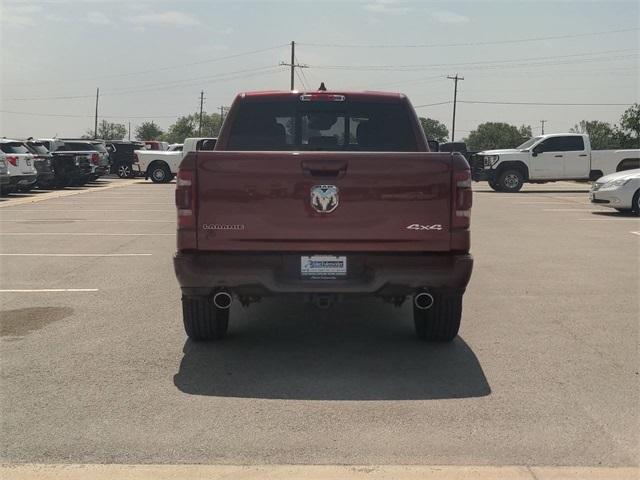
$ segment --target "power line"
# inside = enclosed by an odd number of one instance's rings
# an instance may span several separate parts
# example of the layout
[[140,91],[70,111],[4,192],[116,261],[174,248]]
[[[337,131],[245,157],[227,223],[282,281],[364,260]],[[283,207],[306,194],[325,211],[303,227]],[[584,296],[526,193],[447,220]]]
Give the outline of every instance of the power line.
[[309,89],[305,83],[302,77],[298,71],[296,70],[295,72],[296,76],[305,90],[309,90]]
[[177,84],[173,85],[124,91],[114,92],[116,93],[106,94],[109,96],[117,96],[169,90],[177,88],[183,88],[193,86],[199,86],[232,80],[249,78],[257,76],[268,75],[281,72],[284,70],[276,66],[271,66],[273,67],[262,68],[251,73],[235,73],[232,75],[217,78],[203,82],[197,81],[199,82],[190,81],[190,83],[184,84]]
[[[306,78],[304,74],[304,68],[300,68],[298,72],[298,70],[296,70],[296,75],[305,89],[305,90],[309,90],[309,86],[306,81]],[[297,58],[297,55],[294,55],[295,61],[296,64],[300,64],[300,63]]]
[[[73,118],[94,118],[94,115],[59,114],[35,112],[24,112],[5,110],[0,110],[0,113],[9,114],[29,116],[54,117]],[[175,114],[177,115],[140,115],[136,116],[120,115],[102,115],[101,118],[108,119],[145,119],[168,118],[175,118],[181,115]]]
[[[566,103],[544,102],[516,102],[494,101],[457,100],[457,103],[472,104],[512,105],[550,106],[630,106],[635,102],[623,103]],[[94,115],[55,114],[51,113],[31,112],[22,112],[6,110],[0,110],[1,113],[30,116],[55,117],[76,118],[94,118]],[[139,115],[135,116],[123,115],[104,115],[100,118],[111,119],[146,119],[169,118],[178,118],[180,114],[172,115]],[[415,105],[414,109],[451,104],[453,101],[444,101],[435,103]]]
[[434,106],[450,104],[453,102],[451,101],[442,101],[444,102],[440,102],[428,104],[415,105],[414,108],[420,108]]
[[[200,77],[189,78],[173,81],[138,85],[134,87],[129,87],[116,89],[111,92],[103,93],[102,96],[115,96],[148,91],[150,88],[168,86],[183,87],[185,83],[189,84],[203,80],[216,80],[223,81],[229,79],[235,79],[238,74],[242,74],[260,72],[276,71],[277,67],[270,65],[267,66],[244,69]],[[93,98],[95,95],[80,95],[76,96],[68,96],[38,97],[16,98],[3,99],[6,101],[23,101],[46,100],[64,100],[78,98]]]
[[328,44],[314,43],[300,43],[298,44],[310,47],[331,48],[428,48],[451,47],[461,47],[508,44],[513,43],[522,43],[551,40],[597,36],[630,32],[640,30],[639,28],[624,29],[596,32],[591,32],[575,34],[558,35],[542,37],[532,37],[519,39],[486,41],[479,41],[455,43],[423,44],[398,44],[394,45],[384,44],[344,44],[332,43]]
[[[619,49],[594,52],[579,53],[564,55],[523,58],[504,60],[495,60],[468,62],[429,64],[382,65],[308,65],[309,68],[343,70],[392,70],[396,71],[400,69],[408,70],[412,69],[416,70],[439,67],[455,67],[459,66],[470,67],[481,65],[492,65],[515,64],[519,66],[528,64],[537,61],[547,62],[553,60],[581,57],[591,57],[601,55],[609,55],[613,53],[634,52],[638,52],[639,48],[631,49]],[[596,58],[588,58],[580,59],[581,61],[608,60],[613,57],[608,57],[604,59]],[[625,55],[622,57],[632,56],[637,58],[636,55]]]
[[302,75],[304,83],[307,85],[307,88],[308,90],[311,85],[311,84],[307,77],[306,72],[305,74],[305,69],[300,69],[300,72]]
[[[90,80],[131,76],[183,68],[185,67],[194,66],[217,62],[274,50],[288,46],[288,44],[282,44],[269,47],[242,52],[225,56],[212,58],[195,62],[186,63],[173,65],[151,69],[116,74],[96,76],[90,77],[76,78],[70,82]],[[5,86],[18,85],[28,85],[64,83],[71,83],[67,80],[56,82],[47,81],[13,84],[5,84]]]
[[544,102],[513,102],[491,101],[481,101],[463,100],[459,100],[458,103],[473,104],[483,104],[506,105],[523,105],[546,106],[630,106],[635,102],[623,103],[566,103]]

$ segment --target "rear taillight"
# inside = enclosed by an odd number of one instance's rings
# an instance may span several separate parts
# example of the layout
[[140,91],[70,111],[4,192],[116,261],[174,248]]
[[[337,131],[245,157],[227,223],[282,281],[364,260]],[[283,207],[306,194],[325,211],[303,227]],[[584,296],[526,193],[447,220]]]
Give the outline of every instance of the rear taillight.
[[175,196],[178,216],[178,228],[195,228],[196,224],[196,209],[197,207],[195,170],[188,170],[180,169],[178,173]]
[[16,156],[7,156],[6,159],[13,167],[17,166],[18,162],[18,157]]
[[100,159],[100,155],[96,153],[95,153],[91,155],[91,162],[95,165],[99,165]]
[[134,153],[133,158],[133,163],[139,163],[139,160],[138,155]]
[[453,172],[453,180],[454,196],[452,212],[452,228],[468,228],[470,225],[470,218],[472,202],[471,175],[469,170],[459,170]]

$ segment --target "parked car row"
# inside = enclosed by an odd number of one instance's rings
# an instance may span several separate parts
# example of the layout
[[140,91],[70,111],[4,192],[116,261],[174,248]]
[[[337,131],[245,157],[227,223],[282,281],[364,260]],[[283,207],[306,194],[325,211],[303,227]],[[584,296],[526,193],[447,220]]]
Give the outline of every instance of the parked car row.
[[0,193],[5,194],[17,192],[25,192],[37,187],[45,189],[79,186],[110,173],[123,178],[143,177],[157,183],[170,182],[175,176],[182,158],[190,151],[205,150],[213,150],[217,138],[187,138],[184,144],[169,144],[165,142],[145,141],[147,142],[116,140],[110,141],[86,139],[50,138],[20,140],[16,139],[0,139]]
[[59,139],[36,139],[30,138],[26,140],[1,138],[0,143],[0,174],[2,178],[0,185],[0,193],[4,195],[17,192],[26,192],[34,188],[50,189],[71,186],[79,186],[109,173],[109,156],[106,150],[104,142],[91,140]]

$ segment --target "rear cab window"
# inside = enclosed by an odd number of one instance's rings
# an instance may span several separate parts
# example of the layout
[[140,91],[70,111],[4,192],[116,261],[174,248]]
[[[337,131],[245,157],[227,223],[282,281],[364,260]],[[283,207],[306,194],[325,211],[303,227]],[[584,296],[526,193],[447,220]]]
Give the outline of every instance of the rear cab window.
[[297,96],[295,101],[251,101],[240,104],[232,125],[227,150],[259,150],[364,151],[396,151],[400,152],[417,151],[418,147],[409,106],[400,102],[353,101],[331,102],[327,101],[309,102],[297,101]]
[[[98,151],[95,145],[89,143],[73,142],[66,142],[64,150],[69,151]],[[57,149],[62,151],[62,148]]]
[[28,145],[29,149],[35,153],[41,155],[45,155],[49,154],[49,150],[45,147],[43,143],[37,142],[29,142]]
[[100,143],[92,143],[91,145],[93,148],[95,150],[102,153],[108,153],[108,152],[104,144]]
[[0,150],[7,154],[29,154],[30,152],[28,148],[23,144],[19,142],[8,142],[6,143],[0,143]]

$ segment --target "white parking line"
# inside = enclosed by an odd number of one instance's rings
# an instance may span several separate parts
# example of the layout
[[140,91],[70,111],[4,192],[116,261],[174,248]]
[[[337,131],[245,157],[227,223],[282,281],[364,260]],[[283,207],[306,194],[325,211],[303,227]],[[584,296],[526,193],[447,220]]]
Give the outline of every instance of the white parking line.
[[[514,202],[515,204],[522,205],[575,205],[579,203],[575,202],[559,202],[537,201],[530,201],[528,202]],[[588,205],[588,203],[584,203],[583,205]]]
[[640,236],[640,231],[632,231],[629,233],[633,234],[638,235]]
[[0,293],[57,293],[70,292],[75,293],[98,292],[100,289],[0,289]]
[[563,209],[559,208],[553,209],[541,209],[541,211],[558,212],[600,212],[611,213],[610,210],[598,209],[597,210],[577,207],[578,208],[567,208]]
[[581,218],[576,220],[581,221],[629,221],[633,221],[637,222],[638,220],[634,218],[628,218],[617,216],[610,216],[612,217],[602,218]]
[[[175,203],[137,203],[139,202],[133,203],[118,203],[114,202],[109,205],[113,207],[132,206],[171,206],[175,208]],[[78,205],[87,205],[84,202],[80,204],[78,203],[74,203],[66,204],[71,208],[77,208]],[[56,206],[63,206],[64,204],[57,203],[57,204],[52,203],[49,205]],[[100,199],[95,199],[98,200]]]
[[60,218],[58,219],[33,219],[25,220],[21,219],[17,220],[9,219],[0,219],[0,222],[7,223],[22,223],[45,222],[71,222],[76,223],[81,222],[104,223],[121,223],[125,222],[146,223],[176,223],[176,219],[168,220],[158,220],[142,219],[138,220],[132,219],[95,219],[97,220],[89,219],[70,219]]
[[23,198],[10,198],[0,204],[0,208],[10,207],[15,205],[30,204],[44,201],[51,200],[93,192],[94,193],[115,188],[121,188],[133,184],[133,182],[125,181],[120,182],[114,182],[106,185],[94,186],[79,190],[75,190],[53,191],[40,194],[36,196],[30,196]]
[[48,253],[0,253],[0,256],[23,257],[128,257],[147,256],[151,256],[151,253],[140,253],[142,254],[134,253],[110,254],[70,254]]
[[75,232],[71,233],[49,232],[0,232],[0,236],[37,236],[41,235],[46,236],[171,236],[175,237],[176,233],[95,233]]
[[[50,212],[73,213],[108,213],[123,214],[122,210],[104,209],[100,210],[94,209],[84,209],[80,208],[66,209],[52,209],[33,208],[29,209],[14,209],[2,212],[3,216],[9,213],[31,213]],[[168,209],[164,210],[152,209],[144,210],[126,209],[125,213],[134,212],[138,212],[147,213],[151,212],[156,213],[170,213],[175,214],[175,208],[173,209]]]

